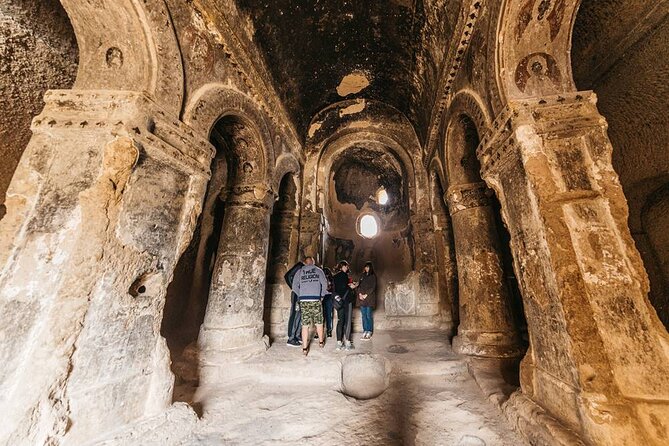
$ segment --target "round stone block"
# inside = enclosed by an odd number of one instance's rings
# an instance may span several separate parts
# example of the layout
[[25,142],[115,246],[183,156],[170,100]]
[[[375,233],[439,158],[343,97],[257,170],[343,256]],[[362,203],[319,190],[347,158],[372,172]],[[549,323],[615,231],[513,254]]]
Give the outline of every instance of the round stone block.
[[342,366],[342,390],[344,394],[362,400],[374,398],[382,394],[388,386],[390,373],[390,365],[383,356],[368,354],[353,354],[345,357]]

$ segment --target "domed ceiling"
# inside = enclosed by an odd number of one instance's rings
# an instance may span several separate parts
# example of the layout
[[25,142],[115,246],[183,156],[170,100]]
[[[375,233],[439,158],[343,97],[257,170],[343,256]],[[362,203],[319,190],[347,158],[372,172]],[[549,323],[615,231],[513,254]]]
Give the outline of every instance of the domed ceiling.
[[311,118],[321,109],[343,99],[362,98],[383,101],[403,112],[413,123],[420,138],[424,139],[436,93],[436,86],[460,8],[460,2],[453,0],[395,0],[373,1],[346,0],[235,0],[239,14],[249,25],[250,37],[258,48],[273,79],[274,85],[303,139]]

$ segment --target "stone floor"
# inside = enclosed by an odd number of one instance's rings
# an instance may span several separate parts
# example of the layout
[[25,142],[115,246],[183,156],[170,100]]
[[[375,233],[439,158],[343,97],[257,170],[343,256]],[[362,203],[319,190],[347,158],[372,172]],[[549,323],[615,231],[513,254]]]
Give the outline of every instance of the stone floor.
[[[189,367],[189,350],[175,367],[181,375],[175,395],[182,400],[195,399],[194,405],[203,413],[200,420],[185,403],[176,403],[167,413],[129,431],[119,432],[114,439],[100,444],[184,445],[254,444],[271,445],[477,445],[499,446],[528,444],[510,426],[498,408],[487,400],[467,371],[466,362],[452,352],[446,336],[438,331],[388,331],[376,333],[371,341],[355,340],[356,349],[349,352],[335,352],[335,342],[330,342],[321,350],[314,341],[309,356],[304,357],[300,349],[277,342],[264,355],[243,364],[232,364],[226,368],[226,381],[215,388],[199,388],[193,395],[195,371]],[[385,366],[387,389],[379,397],[367,400],[358,400],[343,394],[342,376],[349,373],[348,364],[362,358],[373,358]]]

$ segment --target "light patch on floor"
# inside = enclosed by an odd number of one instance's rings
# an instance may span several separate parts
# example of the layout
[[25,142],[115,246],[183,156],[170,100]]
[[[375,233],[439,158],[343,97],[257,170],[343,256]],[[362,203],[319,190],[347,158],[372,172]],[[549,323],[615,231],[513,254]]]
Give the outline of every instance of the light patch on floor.
[[[286,347],[285,340],[275,342],[267,352],[243,363],[228,363],[220,375],[225,377],[220,384],[208,389],[199,388],[192,405],[203,408],[203,416],[197,423],[184,410],[183,403],[177,403],[169,410],[175,414],[156,418],[155,422],[144,424],[144,431],[126,432],[114,441],[104,442],[106,446],[144,444],[159,436],[161,445],[197,446],[226,444],[245,445],[384,445],[522,446],[528,443],[513,430],[498,408],[486,399],[468,372],[465,360],[453,353],[445,333],[432,330],[378,331],[370,341],[361,341],[359,332],[354,338],[355,350],[338,352],[331,337],[322,350],[314,340],[308,356],[303,356],[301,349]],[[343,395],[341,383],[343,358],[360,353],[384,357],[389,365],[389,387],[379,397],[362,401]],[[177,393],[185,397],[196,383],[197,370],[192,361],[197,355],[187,355],[176,359],[177,363]],[[166,418],[181,425],[165,429]]]

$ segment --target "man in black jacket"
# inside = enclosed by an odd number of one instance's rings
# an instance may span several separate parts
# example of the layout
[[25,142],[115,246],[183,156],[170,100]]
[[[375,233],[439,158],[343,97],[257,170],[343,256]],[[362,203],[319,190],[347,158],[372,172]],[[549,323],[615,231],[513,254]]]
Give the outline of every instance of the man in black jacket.
[[293,279],[295,275],[304,265],[304,263],[300,261],[290,268],[284,276],[284,279],[291,290],[291,303],[290,314],[288,324],[288,336],[287,345],[295,347],[300,347],[302,343],[301,332],[302,325],[301,322],[301,317],[298,297],[292,290]]

